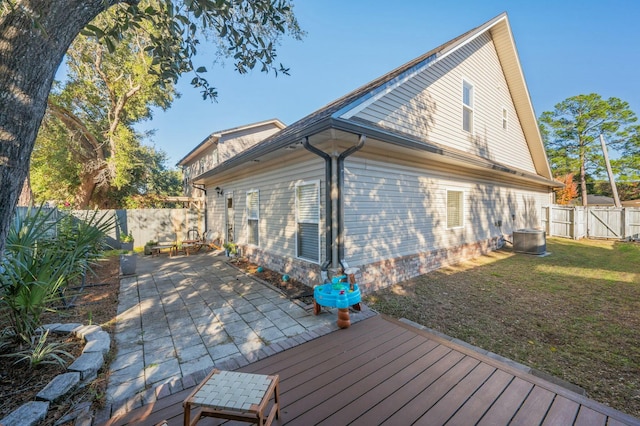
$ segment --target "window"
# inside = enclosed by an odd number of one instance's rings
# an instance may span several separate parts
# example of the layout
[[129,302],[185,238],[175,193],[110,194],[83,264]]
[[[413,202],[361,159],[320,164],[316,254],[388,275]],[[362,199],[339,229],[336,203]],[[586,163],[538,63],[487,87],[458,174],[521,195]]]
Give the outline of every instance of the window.
[[474,94],[473,85],[468,82],[463,80],[463,90],[462,94],[463,106],[463,130],[469,132],[473,132],[473,114]]
[[259,245],[259,193],[257,190],[247,191],[247,243],[254,245]]
[[296,222],[297,226],[296,233],[296,252],[297,257],[317,262],[319,262],[320,258],[319,218],[319,182],[308,183],[307,181],[296,185]]
[[507,110],[508,109],[504,108],[502,110],[502,128],[505,130],[507,130],[508,122],[508,115]]
[[463,226],[464,192],[455,190],[447,190],[447,228],[458,228]]

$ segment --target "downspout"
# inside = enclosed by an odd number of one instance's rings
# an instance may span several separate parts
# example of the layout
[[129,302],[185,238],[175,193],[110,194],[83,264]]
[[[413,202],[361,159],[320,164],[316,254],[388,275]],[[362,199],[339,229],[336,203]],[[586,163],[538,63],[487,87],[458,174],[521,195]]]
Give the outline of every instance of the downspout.
[[349,156],[363,148],[366,139],[365,135],[361,134],[357,145],[351,147],[340,154],[337,160],[338,185],[337,186],[338,193],[337,194],[339,208],[337,209],[338,237],[338,257],[341,268],[345,268],[344,259],[344,225],[343,221],[344,213],[344,200],[342,195],[344,187],[344,160]]
[[332,160],[330,155],[310,145],[308,137],[305,137],[303,143],[304,148],[313,153],[321,157],[325,160],[325,236],[326,240],[325,247],[325,260],[321,266],[322,275],[323,281],[328,277],[326,272],[332,262],[332,234],[333,222],[332,218],[331,193],[332,169]]
[[332,216],[331,239],[332,257],[331,267],[334,271],[337,269],[340,263],[339,250],[338,246],[339,242],[339,200],[338,196],[339,192],[338,179],[338,158],[335,152],[331,156],[331,168],[332,172],[331,187],[331,208]]

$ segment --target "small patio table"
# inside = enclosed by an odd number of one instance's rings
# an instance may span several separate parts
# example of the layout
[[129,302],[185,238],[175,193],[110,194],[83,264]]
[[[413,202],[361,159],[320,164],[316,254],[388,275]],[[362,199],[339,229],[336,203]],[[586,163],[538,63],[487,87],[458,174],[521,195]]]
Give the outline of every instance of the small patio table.
[[[270,425],[274,418],[279,418],[280,413],[279,398],[279,375],[265,375],[226,371],[214,369],[190,395],[183,403],[184,411],[184,426],[193,426],[203,417],[213,417],[253,423],[263,426]],[[265,418],[265,411],[272,396],[274,400],[274,404]],[[191,421],[191,410],[194,406],[199,407]]]
[[198,252],[202,246],[203,244],[202,240],[196,240],[183,240],[182,243],[182,247],[185,252],[187,256],[192,253]]

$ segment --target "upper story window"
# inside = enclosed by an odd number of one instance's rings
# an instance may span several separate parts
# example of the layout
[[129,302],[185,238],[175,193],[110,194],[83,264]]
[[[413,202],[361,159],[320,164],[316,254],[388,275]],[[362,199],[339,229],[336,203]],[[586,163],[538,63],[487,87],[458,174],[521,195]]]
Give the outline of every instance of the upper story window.
[[506,108],[503,108],[502,111],[502,128],[505,130],[507,130],[508,126],[508,113]]
[[473,130],[474,101],[474,87],[470,82],[463,80],[462,100],[463,108],[463,115],[462,119],[463,129],[468,132],[472,132]]

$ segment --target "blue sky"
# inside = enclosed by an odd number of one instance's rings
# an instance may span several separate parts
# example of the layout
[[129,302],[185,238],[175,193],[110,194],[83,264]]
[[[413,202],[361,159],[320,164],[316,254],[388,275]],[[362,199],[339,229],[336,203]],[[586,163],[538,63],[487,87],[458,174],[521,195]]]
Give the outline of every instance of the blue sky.
[[378,0],[294,0],[296,16],[307,35],[302,41],[286,39],[278,49],[278,60],[291,69],[291,76],[265,74],[257,71],[241,76],[234,72],[232,63],[212,65],[213,58],[204,54],[197,58],[197,65],[208,66],[207,77],[219,91],[218,103],[203,101],[197,90],[189,87],[187,75],[178,85],[181,96],[167,112],[157,111],[152,120],[139,126],[140,130],[157,129],[149,142],[168,153],[171,167],[212,132],[277,117],[288,125],[337,98],[410,60],[506,11],[508,15],[536,115],[553,109],[554,105],[570,96],[595,92],[606,98],[614,96],[629,102],[633,111],[640,116],[640,22],[640,0],[583,1],[517,0],[382,1]]

